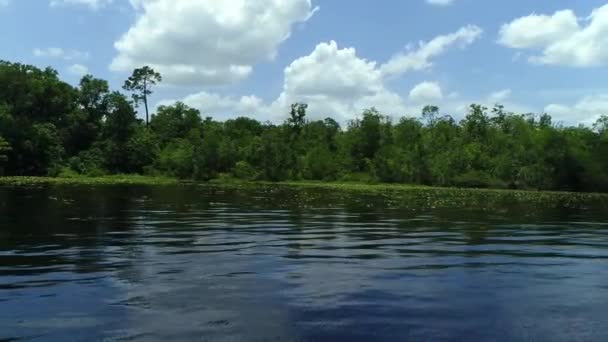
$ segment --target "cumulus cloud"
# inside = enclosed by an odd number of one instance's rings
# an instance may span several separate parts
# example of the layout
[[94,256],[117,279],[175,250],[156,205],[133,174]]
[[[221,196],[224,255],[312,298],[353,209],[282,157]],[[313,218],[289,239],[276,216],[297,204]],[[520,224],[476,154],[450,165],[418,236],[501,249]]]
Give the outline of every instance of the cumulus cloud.
[[426,0],[427,3],[432,5],[441,6],[447,6],[453,4],[454,0]]
[[[200,110],[202,116],[212,116],[217,119],[224,119],[232,117],[245,116],[252,116],[261,112],[263,114],[268,112],[268,109],[264,108],[263,100],[255,96],[245,96],[238,98],[205,92],[201,92],[189,95],[184,98],[179,100],[189,106]],[[164,100],[157,105],[171,105],[178,100]]]
[[600,116],[608,113],[608,94],[596,94],[592,95],[586,96],[573,104],[560,104],[556,103],[550,104],[545,107],[545,112],[551,115],[554,119],[554,121],[560,121],[567,124],[582,123],[587,124],[591,124],[597,120]]
[[77,50],[65,50],[61,48],[57,47],[49,47],[47,48],[35,48],[33,51],[34,56],[44,58],[54,58],[61,59],[69,61],[74,60],[80,60],[89,58],[89,53]]
[[401,96],[389,90],[386,85],[386,80],[376,62],[367,60],[358,56],[354,48],[340,48],[335,41],[318,44],[310,54],[294,60],[284,71],[284,83],[283,90],[278,99],[274,101],[271,107],[277,115],[286,111],[291,103],[298,102],[304,102],[309,104],[309,110],[312,118],[317,119],[327,116],[333,116],[343,122],[352,118],[365,109],[372,107],[376,107],[389,115],[404,115],[407,108]]
[[[544,109],[541,107],[532,106],[512,100],[505,90],[493,92],[484,96],[473,98],[449,98],[441,103],[439,105],[442,113],[448,114],[457,120],[463,119],[469,111],[471,104],[478,104],[491,110],[497,104],[504,106],[506,111],[520,114],[533,113],[538,113]],[[501,97],[500,102],[496,99]]]
[[112,62],[110,68],[115,71],[128,71],[142,65],[150,65],[163,75],[167,83],[179,85],[192,85],[213,86],[230,84],[245,79],[251,72],[254,65],[262,61],[271,60],[276,56],[279,45],[291,35],[294,24],[305,22],[313,15],[316,9],[312,7],[311,0],[293,0],[289,1],[273,0],[227,0],[223,1],[209,0],[153,0],[147,1],[131,0],[131,4],[137,9],[138,15],[136,22],[115,44],[117,55]]
[[557,11],[554,15],[538,15],[534,14],[516,19],[509,23],[502,26],[499,35],[499,42],[504,45],[513,48],[536,48],[545,46],[567,35],[571,35],[580,29],[576,16],[571,10]]
[[541,64],[560,65],[579,67],[586,67],[604,65],[608,64],[608,8],[608,4],[593,10],[587,18],[579,19],[572,10],[566,10],[558,11],[551,15],[543,15],[533,14],[516,19],[502,26],[499,33],[499,43],[510,48],[532,50],[533,54],[528,58],[530,62]]
[[297,59],[290,64],[285,70],[285,83],[284,92],[292,94],[298,94],[304,96],[322,94],[337,98],[356,97],[375,94],[382,89],[382,76],[376,66],[376,62],[366,60],[358,57],[354,48],[348,48],[340,49],[335,41],[318,44],[311,54]]
[[[413,114],[417,115],[420,111],[420,104],[415,102],[425,99],[432,102],[443,99],[442,91],[438,84],[429,82],[420,85],[411,95],[410,102],[388,87],[388,79],[432,65],[432,58],[447,51],[450,45],[462,46],[470,44],[481,31],[473,26],[467,26],[454,33],[437,37],[427,43],[420,44],[419,49],[410,51],[409,56],[397,55],[383,65],[359,56],[355,48],[349,47],[339,47],[335,41],[319,43],[310,54],[296,59],[284,69],[284,77],[282,93],[267,105],[257,98],[249,108],[257,108],[256,113],[261,113],[262,118],[277,122],[284,118],[291,104],[296,102],[307,103],[309,107],[309,118],[318,119],[331,116],[342,122],[353,119],[365,109],[375,107],[385,114],[394,117]],[[183,99],[186,103],[200,108],[237,112],[242,112],[242,99],[227,98],[203,92]],[[403,58],[413,58],[417,64],[404,63]],[[192,101],[193,97],[199,100]]]
[[[272,107],[285,111],[289,104],[295,102],[305,102],[309,104],[310,112],[322,116],[333,115],[342,120],[351,119],[366,108],[375,107],[388,115],[397,116],[411,114],[415,106],[406,102],[402,96],[390,90],[387,84],[389,79],[406,73],[431,67],[433,58],[445,52],[452,45],[465,46],[473,42],[482,31],[475,26],[466,26],[453,33],[439,36],[426,43],[421,43],[417,49],[405,54],[396,55],[383,65],[358,57],[355,48],[339,48],[336,42],[319,43],[310,55],[298,58],[285,69],[285,74],[283,91]],[[435,99],[442,96],[435,87]]]
[[85,65],[79,64],[74,64],[68,67],[68,72],[76,76],[80,76],[81,77],[85,75],[89,74],[89,70]]
[[74,5],[87,6],[95,10],[106,6],[114,2],[112,0],[50,0],[50,7],[69,6]]
[[417,103],[434,103],[443,99],[443,96],[441,88],[438,83],[425,81],[417,85],[410,91],[409,95],[409,99]]
[[[399,102],[385,87],[383,77],[375,62],[358,57],[354,48],[339,48],[335,40],[330,42],[318,44],[311,54],[295,59],[284,71],[284,84],[282,93],[272,106],[279,111],[286,110],[291,103],[298,102],[304,102],[309,104],[310,112],[322,116],[335,115],[344,119],[364,109],[360,107],[363,103],[367,107],[379,104],[372,100],[380,97],[385,99],[391,97],[391,103],[395,104]],[[399,110],[397,106],[392,110]]]

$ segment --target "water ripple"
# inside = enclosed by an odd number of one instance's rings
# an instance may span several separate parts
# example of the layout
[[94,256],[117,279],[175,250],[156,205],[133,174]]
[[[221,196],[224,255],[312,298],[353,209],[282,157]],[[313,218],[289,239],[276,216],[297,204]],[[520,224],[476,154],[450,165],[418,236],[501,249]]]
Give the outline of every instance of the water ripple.
[[[384,196],[291,193],[287,191],[257,191],[238,193],[200,188],[166,188],[88,189],[47,189],[51,194],[26,194],[0,189],[5,206],[0,227],[0,293],[0,339],[27,339],[36,336],[44,340],[147,340],[475,340],[608,340],[607,286],[604,275],[608,256],[608,211],[590,206],[577,210],[552,206],[528,208],[506,205],[497,210],[466,208],[434,208],[388,202]],[[49,195],[55,198],[69,197],[72,201],[60,208],[45,205]],[[18,209],[39,207],[36,217]]]

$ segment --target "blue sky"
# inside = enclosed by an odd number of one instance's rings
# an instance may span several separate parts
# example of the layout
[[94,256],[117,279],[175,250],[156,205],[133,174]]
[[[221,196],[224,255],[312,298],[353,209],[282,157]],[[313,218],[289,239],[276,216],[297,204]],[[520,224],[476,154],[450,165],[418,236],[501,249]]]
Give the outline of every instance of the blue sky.
[[608,113],[608,87],[604,82],[608,73],[608,7],[605,1],[552,1],[410,0],[406,1],[328,0],[93,0],[0,0],[0,59],[53,67],[69,82],[76,84],[82,74],[87,72],[108,80],[117,89],[133,67],[149,64],[162,73],[166,79],[153,96],[153,103],[165,104],[181,100],[209,115],[222,119],[239,115],[250,115],[262,120],[281,121],[290,102],[309,102],[311,119],[332,116],[342,121],[354,118],[365,108],[373,106],[393,117],[418,114],[424,104],[437,104],[447,113],[461,118],[469,103],[476,102],[490,106],[498,101],[516,112],[548,112],[565,124],[590,123],[602,113]]

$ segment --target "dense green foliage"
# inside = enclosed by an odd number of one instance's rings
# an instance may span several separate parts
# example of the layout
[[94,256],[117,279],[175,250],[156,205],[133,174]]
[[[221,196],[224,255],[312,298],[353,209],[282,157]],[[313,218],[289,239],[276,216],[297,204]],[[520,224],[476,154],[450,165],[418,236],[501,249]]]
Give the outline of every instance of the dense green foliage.
[[[0,62],[0,158],[0,171],[8,175],[46,176],[67,175],[96,176],[131,173],[203,180],[232,178],[270,181],[305,180],[380,182],[446,186],[587,191],[608,191],[608,117],[603,117],[592,127],[563,127],[552,123],[549,115],[517,114],[506,112],[501,105],[490,110],[473,104],[464,119],[458,122],[448,115],[442,115],[437,107],[426,106],[420,118],[405,117],[394,122],[374,109],[367,110],[343,128],[333,119],[307,121],[305,104],[294,104],[285,122],[279,126],[244,117],[220,122],[201,117],[198,111],[181,103],[158,107],[148,126],[136,116],[135,102],[150,94],[148,86],[160,80],[160,76],[148,67],[143,76],[136,73],[129,81],[136,93],[134,102],[121,93],[110,91],[106,81],[85,76],[76,88],[59,79],[56,71],[49,68],[43,70],[27,65]],[[136,75],[154,78],[141,89],[135,86],[142,78]]]
[[8,160],[8,158],[7,153],[11,150],[10,146],[6,140],[1,136],[0,137],[0,176],[3,176],[4,172],[4,165]]

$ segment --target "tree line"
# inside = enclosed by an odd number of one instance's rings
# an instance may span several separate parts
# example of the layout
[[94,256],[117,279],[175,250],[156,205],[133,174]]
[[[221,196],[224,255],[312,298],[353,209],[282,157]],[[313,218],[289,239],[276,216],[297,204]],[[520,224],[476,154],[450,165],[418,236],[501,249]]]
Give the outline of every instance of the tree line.
[[[549,115],[519,114],[508,112],[500,104],[491,109],[475,104],[471,105],[465,118],[457,121],[434,106],[426,106],[419,117],[404,117],[395,122],[375,109],[369,109],[343,127],[333,119],[306,120],[307,104],[293,104],[283,124],[262,123],[252,118],[242,117],[221,122],[202,116],[199,111],[179,102],[169,106],[161,106],[148,118],[148,97],[152,92],[151,87],[162,80],[161,76],[149,67],[136,69],[123,88],[132,93],[132,99],[120,92],[110,90],[107,81],[86,74],[75,87],[61,80],[52,68],[40,69],[34,66],[1,61],[0,68],[0,174],[39,176],[96,176],[124,173],[159,175],[204,181],[219,178],[278,181],[292,180],[347,181],[401,183],[448,186],[584,191],[608,191],[608,116],[603,116],[592,126],[567,127],[553,123]],[[146,109],[146,122],[137,118],[136,106],[142,102]]]

